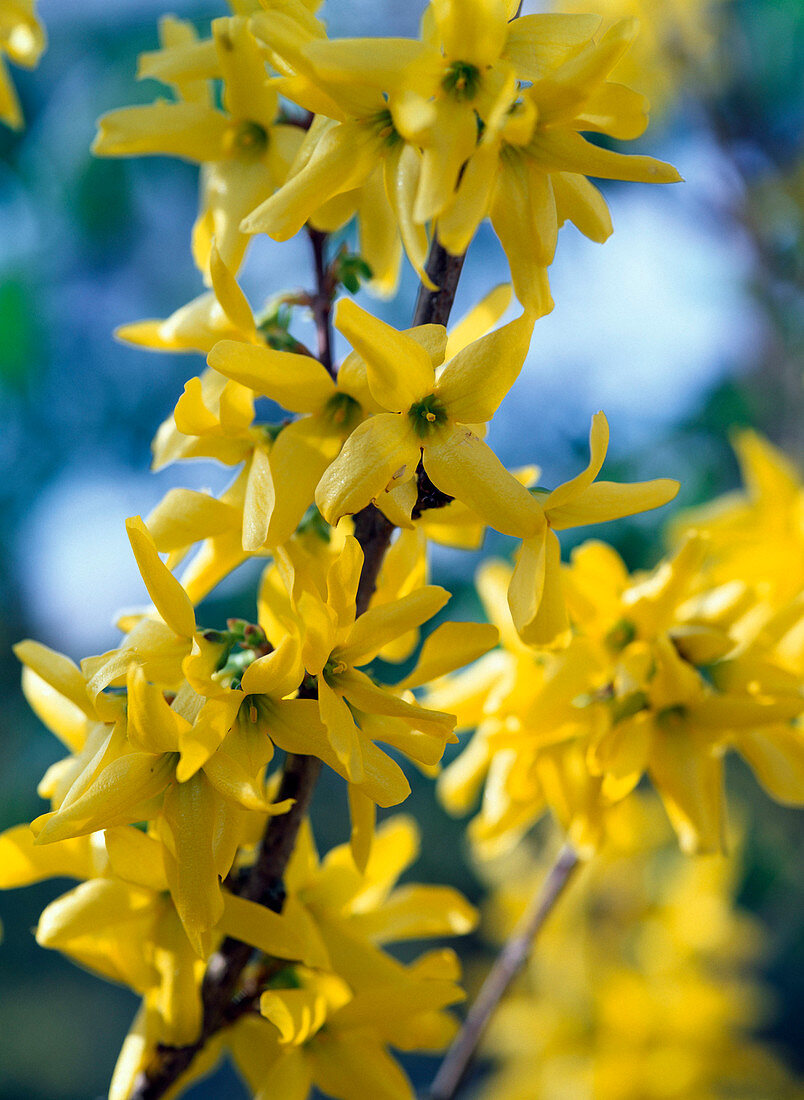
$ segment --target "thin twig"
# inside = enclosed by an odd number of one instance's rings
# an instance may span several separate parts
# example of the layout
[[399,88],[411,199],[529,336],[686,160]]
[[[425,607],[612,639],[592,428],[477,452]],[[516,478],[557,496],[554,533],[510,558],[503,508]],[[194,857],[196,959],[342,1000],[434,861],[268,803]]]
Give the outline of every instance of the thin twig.
[[512,935],[504,945],[485,981],[460,1031],[446,1055],[434,1080],[429,1095],[431,1100],[454,1100],[469,1069],[487,1025],[508,987],[523,967],[538,933],[579,865],[579,858],[571,846],[565,844],[547,878]]

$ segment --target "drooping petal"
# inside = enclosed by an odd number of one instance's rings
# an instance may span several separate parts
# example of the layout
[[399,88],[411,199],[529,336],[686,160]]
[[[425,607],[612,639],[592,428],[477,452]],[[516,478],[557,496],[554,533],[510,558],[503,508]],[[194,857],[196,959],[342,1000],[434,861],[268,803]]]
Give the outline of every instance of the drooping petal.
[[210,249],[210,275],[215,296],[231,324],[247,338],[256,339],[256,327],[251,308],[243,292],[229,269],[222,259],[214,241]]
[[307,417],[286,425],[279,433],[268,455],[268,459],[273,485],[281,487],[275,499],[265,535],[265,543],[270,546],[282,545],[294,532],[314,499],[316,487],[329,466],[337,456],[341,446],[341,435],[329,430],[318,417]]
[[360,186],[376,166],[377,156],[383,141],[372,129],[357,122],[348,121],[330,128],[321,137],[313,155],[303,169],[291,177],[278,191],[259,206],[243,221],[241,229],[246,233],[266,232],[276,240],[287,240],[299,231],[309,216],[329,198]]
[[321,479],[316,491],[316,504],[327,522],[334,526],[342,516],[356,513],[389,488],[414,476],[420,455],[420,444],[407,417],[390,413],[374,415],[358,426],[348,438],[338,457],[329,467]]
[[322,675],[318,681],[318,693],[321,718],[327,729],[330,742],[350,781],[359,784],[364,778],[363,757],[358,729],[351,711],[341,694],[333,690],[326,682]]
[[486,524],[503,533],[523,537],[531,534],[543,518],[540,507],[528,491],[502,464],[486,443],[466,427],[460,426],[443,432],[431,442],[427,442],[423,455],[424,468],[434,485],[445,493],[456,498],[473,510]]
[[376,803],[351,782],[348,786],[348,798],[351,822],[350,847],[355,865],[360,872],[364,874],[371,852],[376,820]]
[[664,804],[683,850],[687,852],[717,852],[722,850],[724,825],[723,767],[721,758],[713,753],[708,740],[699,736],[693,731],[677,725],[670,732],[658,731],[654,739],[649,768],[650,777]]
[[216,925],[223,913],[224,905],[213,852],[213,839],[218,827],[217,817],[221,803],[205,776],[200,771],[186,782],[173,784],[165,796],[163,815],[172,835],[175,846],[175,859],[166,859],[166,869],[176,907],[194,948],[203,958],[206,933]]
[[128,720],[127,735],[132,744],[142,751],[156,755],[178,751],[181,737],[190,727],[190,723],[168,704],[161,689],[154,684],[148,682],[141,667],[130,666],[127,677]]

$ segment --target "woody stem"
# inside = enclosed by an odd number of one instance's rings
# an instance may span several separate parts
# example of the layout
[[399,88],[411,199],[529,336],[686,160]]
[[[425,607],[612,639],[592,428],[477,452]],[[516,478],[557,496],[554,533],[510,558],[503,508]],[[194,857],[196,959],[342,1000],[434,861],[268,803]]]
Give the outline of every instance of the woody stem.
[[469,1069],[489,1021],[511,983],[524,966],[538,933],[579,866],[579,858],[571,846],[565,845],[516,929],[504,945],[486,979],[461,1029],[444,1059],[431,1087],[428,1100],[454,1100],[458,1093]]
[[[150,1062],[136,1080],[129,1100],[158,1100],[170,1089],[213,1035],[231,1022],[233,1001],[243,972],[253,953],[252,947],[227,937],[209,960],[202,986],[203,1018],[201,1034],[195,1043],[177,1048],[158,1043]],[[321,762],[317,757],[287,754],[277,800],[296,799],[289,812],[270,819],[255,862],[238,893],[280,914],[285,903],[284,875],[321,768]],[[363,551],[364,561],[356,597],[356,614],[361,615],[368,607],[395,526],[372,503],[355,516],[355,536]],[[434,282],[442,281],[438,292],[421,289],[413,324],[447,323],[464,257],[450,257],[435,240],[426,267]],[[309,228],[316,272],[317,292],[313,300],[320,362],[334,375],[330,318],[332,304],[324,256],[325,234]]]

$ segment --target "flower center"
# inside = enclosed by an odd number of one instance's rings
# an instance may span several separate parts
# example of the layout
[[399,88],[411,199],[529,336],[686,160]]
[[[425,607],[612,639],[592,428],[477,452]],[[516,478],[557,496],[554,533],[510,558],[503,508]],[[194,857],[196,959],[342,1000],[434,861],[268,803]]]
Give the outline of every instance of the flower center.
[[470,101],[474,99],[479,89],[481,74],[479,69],[472,63],[458,61],[451,64],[442,80],[442,89],[459,101]]
[[256,158],[263,154],[268,145],[269,139],[268,133],[262,125],[252,120],[244,120],[234,125],[228,135],[229,150],[232,154]]
[[389,146],[394,146],[402,139],[394,125],[390,109],[384,109],[369,118],[369,122],[375,130],[378,137],[384,140],[385,144]]
[[360,414],[360,406],[359,402],[346,393],[340,392],[331,396],[325,405],[325,415],[332,425],[345,430],[351,428]]
[[424,438],[432,433],[434,429],[446,422],[447,418],[446,408],[435,395],[431,394],[412,405],[408,411],[408,416],[416,433],[420,438]]

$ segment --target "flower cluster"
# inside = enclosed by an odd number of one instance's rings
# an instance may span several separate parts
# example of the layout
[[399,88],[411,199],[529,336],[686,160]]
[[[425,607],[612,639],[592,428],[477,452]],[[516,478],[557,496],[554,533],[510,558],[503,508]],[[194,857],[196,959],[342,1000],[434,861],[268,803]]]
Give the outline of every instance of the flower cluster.
[[[587,177],[653,182],[679,179],[669,164],[613,151],[595,138],[636,139],[648,123],[645,98],[610,78],[636,32],[630,19],[601,30],[596,15],[519,15],[512,0],[431,0],[418,39],[329,40],[314,0],[236,0],[204,35],[172,16],[161,20],[159,49],[141,56],[139,75],[161,81],[171,98],[106,114],[94,145],[99,156],[176,155],[200,165],[200,207],[191,246],[206,291],[168,316],[123,325],[117,336],[141,347],[203,354],[207,365],[190,380],[153,441],[155,467],[192,459],[216,460],[234,474],[220,495],[173,487],[148,517],[127,519],[128,538],[151,605],[121,615],[119,644],[80,663],[29,639],[16,646],[30,705],[68,750],[39,784],[48,812],[0,836],[0,887],[68,875],[80,883],[42,913],[37,938],[143,998],[111,1083],[110,1100],[174,1094],[227,1053],[256,1096],[412,1097],[405,1073],[387,1050],[442,1050],[457,1026],[446,1009],[463,997],[455,955],[439,948],[405,964],[384,949],[388,942],[469,932],[475,912],[451,887],[394,885],[415,854],[418,832],[407,818],[376,819],[410,794],[409,762],[432,776],[459,728],[478,727],[468,747],[442,774],[439,787],[450,808],[466,809],[485,780],[483,807],[470,832],[487,849],[517,840],[549,805],[584,853],[601,843],[620,804],[648,773],[686,849],[717,849],[722,833],[722,755],[738,750],[776,798],[802,801],[801,488],[780,457],[754,436],[739,443],[749,472],[749,496],[687,518],[677,551],[651,574],[634,576],[604,543],[587,543],[563,566],[557,532],[654,509],[673,499],[679,486],[668,478],[624,485],[600,479],[610,432],[602,411],[592,417],[587,468],[554,489],[536,487],[537,469],[507,470],[483,436],[524,365],[536,320],[552,307],[546,274],[566,220],[599,242],[612,231],[606,203]],[[488,528],[518,540],[515,564],[487,564],[478,584],[493,623],[435,622],[450,594],[429,582],[429,543],[478,548]],[[256,233],[284,240],[303,230],[312,244],[316,284],[252,309],[237,273]],[[458,324],[448,325],[461,258],[487,216],[508,258],[512,284],[493,288]],[[307,812],[322,763],[342,779],[351,818],[351,840],[318,860]],[[249,557],[263,563],[252,618],[209,622],[203,600]],[[393,293],[404,251],[422,280],[412,327],[396,329],[342,292]],[[771,553],[785,563],[781,581],[766,572]],[[314,351],[302,339],[308,313],[316,326]],[[338,363],[332,324],[351,349]]]
[[800,481],[785,458],[753,433],[745,433],[737,442],[749,488],[681,518],[675,526],[677,548],[651,572],[632,575],[609,546],[591,540],[575,550],[568,565],[555,564],[568,613],[566,646],[553,652],[525,645],[516,633],[503,597],[511,569],[501,562],[484,565],[477,582],[490,616],[500,628],[504,649],[491,653],[474,669],[431,688],[430,703],[456,710],[459,727],[478,727],[467,749],[446,770],[440,780],[444,802],[454,811],[467,811],[484,781],[483,804],[470,832],[483,847],[513,843],[549,806],[579,846],[595,847],[606,832],[609,809],[632,792],[645,774],[658,791],[685,850],[720,850],[724,827],[723,757],[730,750],[740,754],[772,797],[788,805],[804,803],[804,692],[804,587]]

